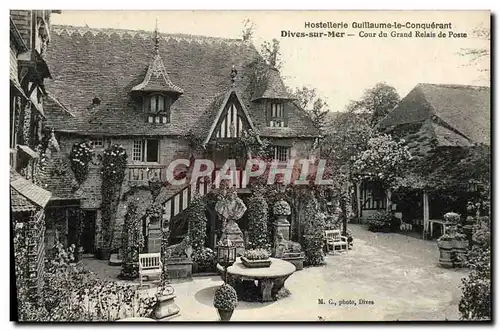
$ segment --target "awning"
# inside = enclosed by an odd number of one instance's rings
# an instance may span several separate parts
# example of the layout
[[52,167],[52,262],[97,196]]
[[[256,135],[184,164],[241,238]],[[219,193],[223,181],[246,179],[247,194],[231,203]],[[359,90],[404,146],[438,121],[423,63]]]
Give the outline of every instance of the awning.
[[24,197],[39,207],[44,208],[47,204],[51,196],[51,192],[44,189],[21,177],[18,178],[10,182],[11,188]]
[[29,146],[25,145],[17,145],[18,149],[26,154],[30,157],[33,158],[37,158],[39,157],[38,153],[31,149]]

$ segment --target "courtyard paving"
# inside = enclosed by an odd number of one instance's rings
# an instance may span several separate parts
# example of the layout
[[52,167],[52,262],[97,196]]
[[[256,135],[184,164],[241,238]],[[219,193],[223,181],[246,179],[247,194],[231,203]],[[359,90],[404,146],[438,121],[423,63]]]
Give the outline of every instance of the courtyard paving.
[[[427,241],[399,234],[381,233],[371,233],[360,225],[349,225],[354,237],[354,249],[348,252],[326,257],[327,265],[320,267],[306,268],[293,274],[284,285],[293,293],[288,297],[275,302],[263,303],[240,302],[232,317],[232,321],[363,321],[428,320],[455,320],[459,319],[458,304],[461,294],[459,287],[462,278],[467,275],[467,269],[444,269],[438,266],[438,251],[435,241]],[[177,297],[175,301],[181,309],[181,315],[170,321],[217,321],[218,317],[212,303],[215,290],[222,282],[219,276],[194,277],[192,281],[177,281],[173,283]],[[119,271],[119,267],[110,267],[97,260],[86,260],[85,264],[105,277],[115,278]],[[318,303],[321,298],[325,304]]]

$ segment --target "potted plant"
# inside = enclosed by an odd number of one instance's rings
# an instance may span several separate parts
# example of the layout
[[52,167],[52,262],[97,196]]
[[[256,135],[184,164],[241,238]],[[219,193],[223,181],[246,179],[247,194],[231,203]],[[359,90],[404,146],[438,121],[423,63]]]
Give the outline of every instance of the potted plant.
[[281,199],[274,204],[273,209],[273,213],[277,218],[279,224],[288,224],[287,216],[291,215],[291,210],[290,206],[285,200]]
[[453,243],[453,247],[455,248],[464,250],[467,249],[468,243],[467,238],[466,240],[466,235],[462,233],[457,233],[454,237]]
[[194,251],[192,255],[193,265],[193,273],[206,272],[210,272],[215,271],[217,262],[216,261],[216,253],[211,249],[205,246],[202,250]]
[[252,249],[244,252],[241,260],[244,266],[248,268],[259,268],[268,267],[271,265],[271,261],[269,258],[270,255],[268,251],[264,249]]
[[232,315],[234,310],[238,304],[238,300],[236,291],[231,285],[227,284],[223,284],[215,291],[214,302],[213,301],[214,306],[217,310],[221,321],[229,321]]
[[447,233],[439,237],[437,241],[437,244],[440,249],[445,249],[450,250],[454,247],[453,242],[455,236]]
[[444,213],[444,218],[446,222],[457,225],[460,221],[460,214],[453,212],[449,212],[445,214]]

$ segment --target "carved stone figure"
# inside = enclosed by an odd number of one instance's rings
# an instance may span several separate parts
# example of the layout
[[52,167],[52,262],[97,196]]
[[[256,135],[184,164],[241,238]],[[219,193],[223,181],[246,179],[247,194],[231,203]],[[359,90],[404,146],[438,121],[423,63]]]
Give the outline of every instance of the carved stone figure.
[[180,243],[168,246],[165,252],[165,256],[167,259],[171,257],[172,258],[186,258],[190,259],[191,257],[192,251],[193,251],[188,237],[185,237]]
[[302,253],[301,245],[299,243],[284,239],[283,235],[280,233],[277,235],[277,239],[275,244],[276,250],[275,257],[276,257],[280,258],[285,257],[291,253]]
[[228,193],[223,195],[222,199],[217,202],[215,206],[215,211],[219,214],[222,219],[223,223],[223,232],[227,234],[228,238],[234,243],[237,248],[237,254],[242,254],[244,250],[244,244],[243,235],[236,221],[242,217],[245,212],[247,208],[243,202],[237,195],[234,190]]

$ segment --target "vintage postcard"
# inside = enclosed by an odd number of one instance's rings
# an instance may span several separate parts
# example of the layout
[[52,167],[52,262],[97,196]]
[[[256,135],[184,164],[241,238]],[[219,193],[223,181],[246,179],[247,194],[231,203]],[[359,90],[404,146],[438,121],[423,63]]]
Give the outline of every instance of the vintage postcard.
[[490,54],[490,11],[116,11],[10,10],[10,192],[12,256],[12,287],[17,290],[12,301],[13,319],[24,322],[84,322],[107,321],[183,322],[398,321],[492,321],[490,190],[491,129]]

